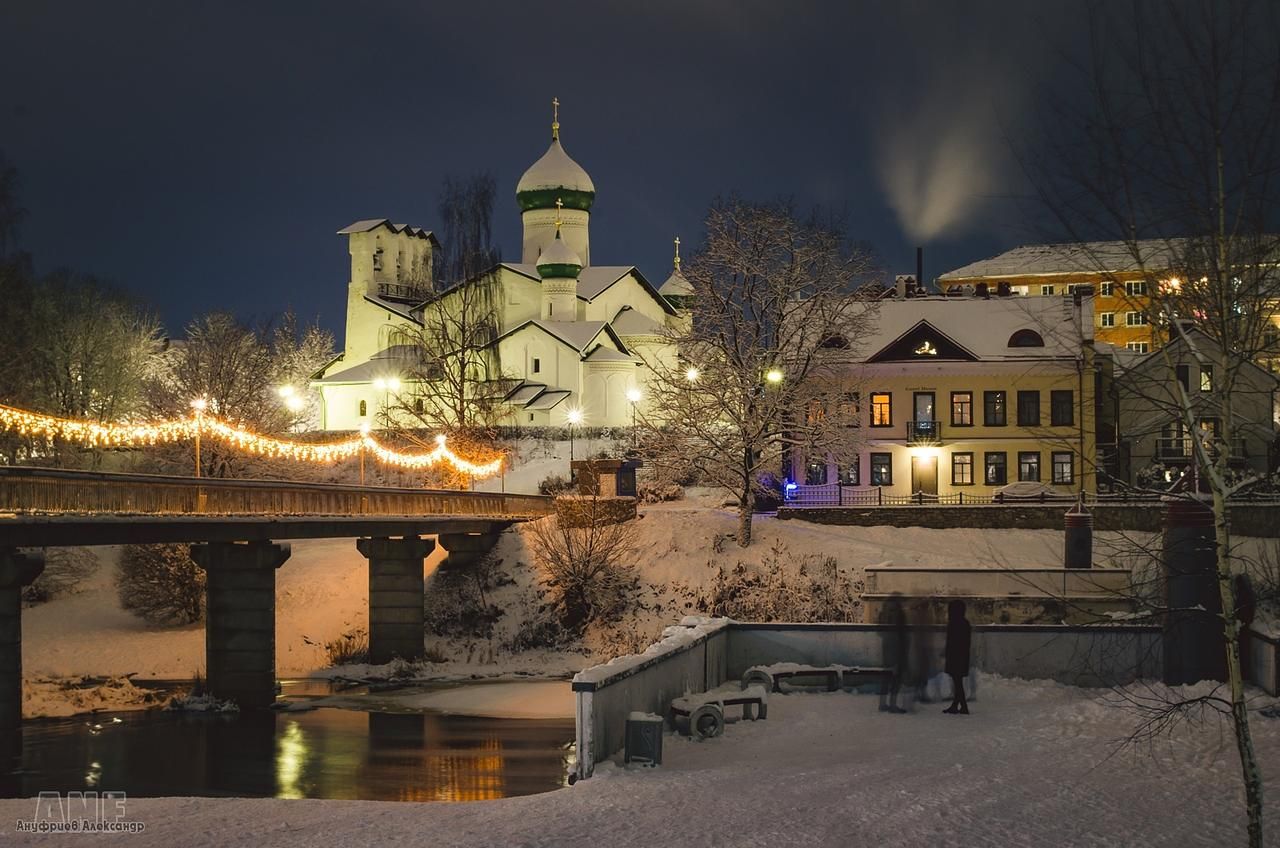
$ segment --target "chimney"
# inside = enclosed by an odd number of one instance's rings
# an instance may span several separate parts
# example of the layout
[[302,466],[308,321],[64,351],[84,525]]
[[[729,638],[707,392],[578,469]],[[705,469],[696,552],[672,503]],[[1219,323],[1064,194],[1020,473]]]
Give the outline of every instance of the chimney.
[[1076,287],[1073,293],[1073,298],[1075,305],[1076,318],[1080,327],[1081,337],[1085,342],[1091,342],[1095,339],[1094,324],[1094,290],[1092,286],[1082,285]]
[[923,258],[923,247],[919,245],[916,249],[916,282],[922,294],[925,292],[925,284]]
[[1007,297],[1011,296],[1011,287],[1009,282],[1005,281],[1001,281],[997,283],[997,297]]
[[985,299],[990,299],[989,285],[985,282],[980,282],[976,284],[975,291],[975,296]]

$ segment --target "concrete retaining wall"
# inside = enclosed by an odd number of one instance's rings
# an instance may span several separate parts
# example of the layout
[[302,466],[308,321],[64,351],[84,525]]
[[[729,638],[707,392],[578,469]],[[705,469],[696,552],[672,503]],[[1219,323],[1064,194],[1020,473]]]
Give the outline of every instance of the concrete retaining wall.
[[1253,630],[1250,635],[1249,656],[1247,666],[1244,670],[1246,679],[1250,680],[1270,695],[1280,695],[1280,640]]
[[[778,518],[833,525],[916,527],[936,528],[1047,529],[1063,530],[1064,515],[1071,504],[1030,505],[947,505],[848,507],[779,507]],[[1158,532],[1163,529],[1163,507],[1159,504],[1105,504],[1091,507],[1095,530],[1124,530]],[[1241,535],[1274,538],[1280,537],[1280,504],[1240,504],[1232,507],[1231,522],[1234,532]]]

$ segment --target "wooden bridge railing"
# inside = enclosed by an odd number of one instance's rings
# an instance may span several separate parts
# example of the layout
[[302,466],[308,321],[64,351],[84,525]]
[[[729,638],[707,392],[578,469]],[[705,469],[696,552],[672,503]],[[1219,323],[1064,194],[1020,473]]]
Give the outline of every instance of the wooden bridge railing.
[[324,515],[398,515],[464,516],[530,519],[553,513],[553,499],[547,496],[446,490],[406,489],[276,481],[208,479],[142,474],[126,474],[23,467],[0,467],[0,511],[16,513],[191,515]]

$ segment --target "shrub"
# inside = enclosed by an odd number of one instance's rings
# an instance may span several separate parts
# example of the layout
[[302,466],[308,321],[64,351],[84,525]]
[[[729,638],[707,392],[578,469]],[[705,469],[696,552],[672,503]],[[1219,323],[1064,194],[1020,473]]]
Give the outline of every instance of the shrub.
[[427,631],[440,636],[487,638],[492,636],[495,623],[504,614],[500,607],[490,602],[486,593],[496,587],[512,581],[509,576],[499,570],[501,560],[491,554],[483,558],[471,568],[461,569],[439,568],[429,579],[425,597],[425,623]]
[[45,568],[33,583],[23,589],[23,600],[31,604],[44,602],[78,591],[79,585],[97,569],[99,562],[96,554],[92,549],[83,547],[55,547],[45,549]]
[[574,486],[570,480],[558,474],[553,474],[541,481],[538,486],[539,493],[543,495],[549,495],[556,496],[566,494],[574,490]]
[[[600,520],[587,520],[584,526],[565,526],[555,518],[548,517],[528,524],[528,537],[540,574],[540,580],[562,625],[570,634],[579,635],[590,622],[608,619],[624,612],[635,599],[640,584],[633,568],[624,561],[634,552],[635,532],[633,522],[610,523]],[[594,505],[605,503],[594,498],[584,498],[585,508],[592,514]]]
[[332,640],[326,641],[323,647],[329,665],[334,666],[364,663],[368,661],[369,655],[369,640],[367,632],[361,628],[355,628]]
[[655,503],[682,500],[685,495],[684,488],[677,483],[670,481],[662,481],[646,479],[637,482],[637,494],[640,501],[644,503]]
[[728,570],[712,561],[707,566],[715,571],[711,584],[705,590],[691,592],[693,608],[702,613],[747,621],[848,622],[860,620],[863,581],[850,579],[833,557],[803,557],[792,575],[786,565],[787,557],[785,548],[775,542],[757,572],[741,561]]
[[150,623],[160,625],[181,625],[201,621],[205,611],[205,574],[191,559],[186,544],[127,545],[121,558],[117,587],[122,607]]

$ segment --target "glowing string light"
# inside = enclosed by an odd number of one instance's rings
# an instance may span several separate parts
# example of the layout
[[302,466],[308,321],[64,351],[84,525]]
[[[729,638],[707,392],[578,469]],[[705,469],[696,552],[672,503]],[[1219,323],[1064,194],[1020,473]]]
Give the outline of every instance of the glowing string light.
[[404,453],[381,444],[363,428],[357,437],[335,442],[303,442],[279,439],[250,432],[205,413],[189,419],[141,423],[100,423],[62,418],[0,405],[0,430],[16,433],[21,436],[69,441],[93,448],[118,448],[152,446],[193,439],[197,434],[218,439],[239,449],[267,457],[306,462],[331,463],[354,457],[364,448],[384,463],[408,469],[431,468],[443,463],[462,473],[478,478],[493,476],[502,470],[503,458],[499,456],[486,462],[475,463],[461,457],[448,448],[444,434],[437,435],[435,449],[421,453]]

